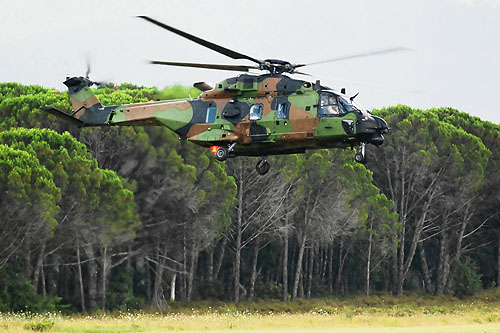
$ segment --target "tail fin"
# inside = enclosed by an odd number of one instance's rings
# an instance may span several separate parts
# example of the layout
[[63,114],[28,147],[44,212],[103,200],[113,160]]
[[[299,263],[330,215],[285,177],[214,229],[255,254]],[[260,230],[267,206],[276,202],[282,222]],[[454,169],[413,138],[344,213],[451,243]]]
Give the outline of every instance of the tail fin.
[[87,78],[81,77],[72,77],[63,82],[68,88],[69,94],[74,110],[71,117],[75,118],[87,126],[98,125],[105,125],[113,108],[103,106],[90,88],[90,86],[94,83]]

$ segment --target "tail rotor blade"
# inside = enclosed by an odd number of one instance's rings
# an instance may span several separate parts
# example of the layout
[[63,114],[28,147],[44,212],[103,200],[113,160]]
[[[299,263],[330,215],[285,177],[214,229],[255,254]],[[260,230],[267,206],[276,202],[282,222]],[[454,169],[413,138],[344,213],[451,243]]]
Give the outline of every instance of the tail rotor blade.
[[86,72],[85,76],[88,80],[89,78],[89,76],[91,72],[91,63],[90,56],[87,56],[86,59]]

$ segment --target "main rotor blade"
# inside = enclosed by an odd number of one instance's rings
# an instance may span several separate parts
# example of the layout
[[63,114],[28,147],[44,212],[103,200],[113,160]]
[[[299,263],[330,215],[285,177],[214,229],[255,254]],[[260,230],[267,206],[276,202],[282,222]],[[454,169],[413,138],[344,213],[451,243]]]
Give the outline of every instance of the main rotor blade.
[[227,56],[233,59],[246,59],[254,62],[260,64],[262,63],[262,61],[226,48],[203,39],[182,31],[151,18],[147,16],[138,16],[138,17],[150,22],[172,32],[196,43],[206,47],[212,50]]
[[196,63],[173,62],[161,61],[152,61],[149,63],[153,64],[173,66],[188,67],[201,68],[221,70],[236,71],[248,72],[251,69],[259,69],[259,66],[233,65],[210,64]]
[[373,51],[362,53],[345,56],[316,62],[306,64],[302,64],[294,65],[294,68],[325,63],[346,60],[351,59],[371,56],[389,53],[405,51],[407,51],[410,49],[403,47],[394,47],[396,48],[391,48]]

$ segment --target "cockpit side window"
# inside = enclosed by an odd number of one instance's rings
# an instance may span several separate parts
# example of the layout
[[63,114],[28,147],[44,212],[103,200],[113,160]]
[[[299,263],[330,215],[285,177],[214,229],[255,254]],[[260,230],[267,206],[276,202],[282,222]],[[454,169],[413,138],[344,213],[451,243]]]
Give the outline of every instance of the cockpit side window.
[[250,109],[250,113],[249,118],[251,120],[259,120],[262,118],[263,104],[253,104]]
[[330,93],[327,94],[323,93],[320,97],[320,107],[319,114],[322,116],[334,116],[341,115],[345,113],[345,111],[339,104],[336,96]]
[[277,115],[277,119],[287,119],[289,118],[289,114],[290,104],[288,103],[280,103],[278,104]]

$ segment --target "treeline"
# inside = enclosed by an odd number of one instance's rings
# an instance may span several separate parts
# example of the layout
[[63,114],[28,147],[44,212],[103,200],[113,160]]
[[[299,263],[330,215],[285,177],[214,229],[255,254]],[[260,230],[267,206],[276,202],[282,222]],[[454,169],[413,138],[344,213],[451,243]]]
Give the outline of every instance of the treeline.
[[[500,126],[451,109],[414,110],[403,105],[376,111],[388,121],[391,130],[381,148],[369,147],[367,166],[356,164],[351,150],[322,150],[300,155],[271,157],[272,171],[260,177],[254,169],[257,159],[237,158],[220,163],[206,150],[184,141],[163,127],[75,128],[43,113],[38,108],[47,105],[70,111],[67,93],[41,87],[4,83],[0,90],[0,311],[38,311],[67,307],[72,310],[166,308],[170,300],[279,298],[285,301],[304,298],[365,293],[390,292],[399,295],[406,290],[417,290],[431,294],[469,295],[481,289],[500,285],[499,266],[499,234],[500,184],[499,160]],[[100,88],[95,91],[102,103],[108,105],[160,99],[196,96],[197,91],[180,87],[161,90],[125,84],[118,89]]]

